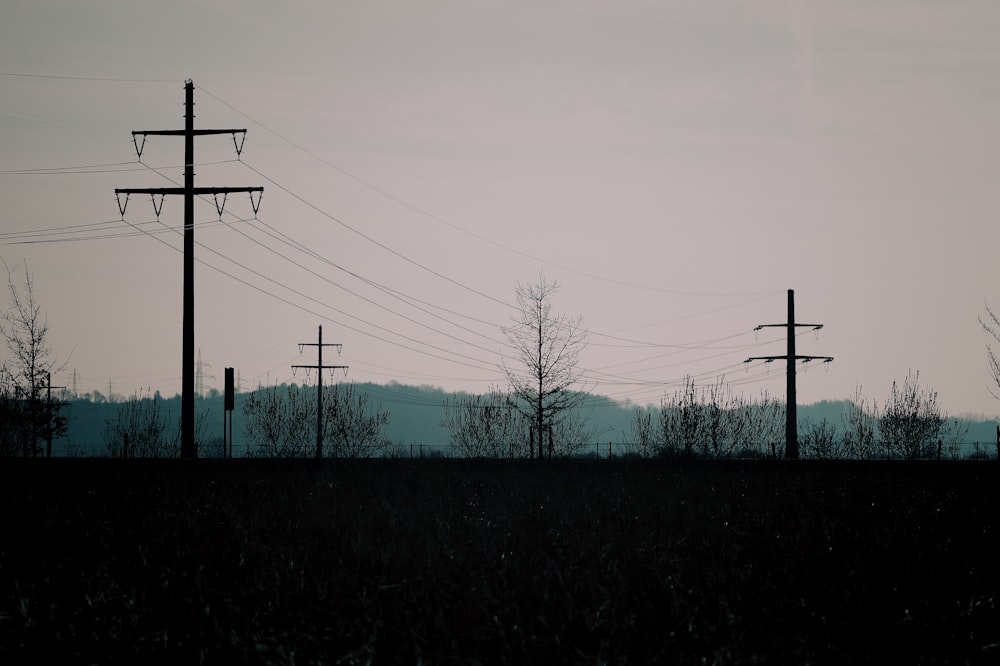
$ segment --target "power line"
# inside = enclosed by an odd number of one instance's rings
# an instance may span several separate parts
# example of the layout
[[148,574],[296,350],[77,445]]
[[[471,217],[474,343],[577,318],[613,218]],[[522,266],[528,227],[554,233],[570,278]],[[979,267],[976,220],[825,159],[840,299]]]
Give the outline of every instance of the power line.
[[431,274],[460,288],[512,309],[516,309],[516,306],[479,291],[458,280],[445,275],[401,253],[355,228],[302,197],[261,172],[245,161],[240,160],[246,167],[255,173],[305,205],[367,241],[379,247],[387,252]]
[[[376,307],[416,325],[489,353],[491,350],[430,326],[392,309],[354,291],[306,267],[302,264],[282,254],[269,245],[262,243],[239,230],[234,230],[239,234],[270,252],[312,275],[328,283],[341,289],[355,297]],[[450,321],[416,306],[411,306],[439,319],[468,332],[482,337],[492,342],[498,341],[483,334]],[[351,316],[344,312],[337,310],[343,314]]]
[[[196,257],[196,262],[260,293],[306,313],[360,334],[400,348],[434,358],[479,370],[486,370],[486,368],[430,352],[379,336],[342,322],[338,322],[324,315],[245,280],[215,265]],[[335,309],[251,268],[199,242],[196,245],[234,264],[239,267],[280,287],[330,309]],[[136,229],[140,232],[149,236],[175,251],[182,252],[181,248],[176,247],[149,231]],[[395,334],[416,344],[424,345],[445,353],[450,353],[446,350],[405,335]],[[388,330],[360,319],[359,321],[383,330]],[[179,233],[175,228],[167,228],[171,231]],[[465,357],[478,362],[482,362],[472,357]],[[126,224],[132,224],[125,220]]]
[[413,303],[417,303],[464,319],[496,328],[501,328],[496,324],[449,309],[392,288],[352,271],[321,255],[317,252],[299,243],[287,235],[273,228],[260,218],[253,220],[264,226],[263,231],[251,222],[250,227],[260,231],[269,237],[329,266],[338,270],[382,292],[391,297],[441,320],[474,334],[488,339],[493,342],[499,342],[494,339],[437,315],[429,312]]
[[557,268],[593,279],[632,288],[669,294],[689,296],[727,296],[774,295],[770,292],[718,293],[673,290],[626,282],[561,265],[516,249],[470,231],[443,218],[427,211],[369,182],[338,166],[257,120],[209,91],[202,90],[217,101],[269,133],[319,162],[379,194],[386,197],[427,218],[440,223],[454,230],[513,254]]
[[0,76],[23,78],[41,79],[64,80],[99,82],[124,83],[170,83],[175,84],[181,81],[177,79],[146,79],[124,78],[85,76],[59,75],[28,73],[0,72]]
[[[454,284],[458,284],[455,280],[436,271],[423,264],[401,254],[378,241],[359,231],[355,228],[319,207],[293,192],[289,189],[255,168],[244,160],[240,161],[255,173],[260,176],[314,210],[334,221],[360,236],[399,257],[433,274]],[[592,331],[587,332],[611,339],[615,339],[633,343],[640,346],[653,346],[661,348],[668,345],[644,342],[622,337],[599,333]],[[773,296],[773,292],[767,292],[765,295],[743,302],[718,308],[714,308],[705,313],[714,312],[755,302]],[[318,257],[315,253],[310,251],[309,254],[327,263],[334,267],[345,271],[352,275],[369,283],[378,288],[382,288],[382,286],[368,279],[357,275],[324,258]],[[470,288],[464,285],[459,285],[464,288],[489,299],[502,304],[508,307],[515,308],[514,306],[494,298],[476,290]],[[480,335],[496,343],[493,339],[449,321],[444,320],[476,335]],[[690,316],[677,318],[682,319],[697,315],[688,315]],[[594,346],[603,346],[599,343],[594,343]],[[264,246],[269,250],[274,251],[268,246]],[[396,315],[400,314],[393,311]],[[481,322],[485,324],[490,322]],[[504,346],[508,346],[501,342]]]
[[[0,245],[20,245],[43,244],[111,239],[143,235],[152,235],[168,233],[182,233],[183,226],[170,226],[157,219],[134,224],[119,219],[112,222],[123,230],[92,228],[86,231],[84,227],[96,227],[112,224],[109,222],[95,223],[40,230],[36,232],[14,232],[0,233]],[[199,224],[200,228],[209,228],[224,225],[219,221],[207,221]],[[140,226],[160,225],[162,229],[140,230]],[[71,235],[85,232],[89,235]],[[124,231],[125,227],[131,228],[133,231]]]

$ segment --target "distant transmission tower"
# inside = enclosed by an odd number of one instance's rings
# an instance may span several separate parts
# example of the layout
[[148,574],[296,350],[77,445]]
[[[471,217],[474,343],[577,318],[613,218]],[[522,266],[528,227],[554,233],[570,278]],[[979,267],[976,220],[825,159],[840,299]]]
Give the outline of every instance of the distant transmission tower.
[[202,362],[200,347],[199,349],[197,358],[195,378],[195,392],[198,397],[205,398],[206,394],[204,386],[204,380],[206,379],[215,380],[216,378],[212,373],[205,373],[205,368],[211,368],[211,364]]
[[195,378],[195,394],[199,397],[204,398],[203,371],[203,365],[200,348],[199,347],[197,359]]

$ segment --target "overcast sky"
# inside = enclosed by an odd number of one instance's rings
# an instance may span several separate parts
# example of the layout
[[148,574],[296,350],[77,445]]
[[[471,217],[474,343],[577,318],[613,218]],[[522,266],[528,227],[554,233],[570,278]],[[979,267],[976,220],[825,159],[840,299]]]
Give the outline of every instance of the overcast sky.
[[504,382],[499,366],[518,282],[536,281],[540,272],[561,285],[553,307],[583,320],[591,341],[581,361],[595,393],[652,404],[689,375],[709,384],[723,377],[741,392],[784,398],[784,362],[744,365],[744,358],[785,353],[784,330],[753,327],[786,322],[786,290],[796,290],[796,321],[826,325],[797,339],[797,353],[836,357],[799,375],[799,402],[851,398],[857,386],[879,403],[912,369],[952,415],[1000,413],[989,387],[985,335],[978,322],[987,302],[1000,309],[997,212],[1000,208],[1000,5],[991,0],[547,2],[440,1],[410,2],[46,2],[6,0],[0,17],[0,255],[11,268],[28,266],[49,322],[55,355],[70,362],[56,382],[86,391],[180,390],[183,201],[168,196],[157,219],[148,196],[132,196],[122,223],[114,188],[168,187],[182,181],[183,139],[151,136],[138,162],[131,131],[183,128],[184,80],[195,82],[196,128],[247,128],[241,162],[228,135],[196,139],[196,186],[264,186],[256,220],[246,195],[230,195],[221,219],[211,198],[196,203],[196,343],[205,364],[205,386],[221,387],[224,367],[237,367],[245,388],[307,378],[290,365],[312,363],[318,325],[343,354],[327,350],[323,362],[350,365],[348,380],[413,384],[479,391]]

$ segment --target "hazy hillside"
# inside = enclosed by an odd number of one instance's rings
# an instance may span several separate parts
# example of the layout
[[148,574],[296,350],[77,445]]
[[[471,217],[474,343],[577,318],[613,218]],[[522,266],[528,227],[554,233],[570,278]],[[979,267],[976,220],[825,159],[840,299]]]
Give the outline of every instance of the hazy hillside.
[[[392,383],[387,385],[357,384],[358,392],[368,392],[371,401],[391,413],[387,436],[408,451],[411,447],[415,454],[423,449],[448,448],[448,432],[440,426],[443,404],[453,394],[436,387],[403,385]],[[100,456],[106,454],[105,436],[106,424],[116,418],[122,403],[90,398],[71,400],[66,412],[70,419],[68,436],[54,443],[55,455],[75,455]],[[603,454],[609,444],[628,441],[637,405],[618,403],[602,396],[591,396],[585,402],[591,428],[598,433],[597,440]],[[202,427],[200,440],[209,443],[221,441],[223,433],[223,397],[219,394],[196,400],[196,411]],[[816,404],[799,406],[800,423],[818,422],[824,419],[837,428],[841,428],[842,416],[850,403],[846,401],[824,401]],[[977,441],[990,452],[995,451],[996,423],[991,421],[966,420],[967,432],[963,439],[971,446]],[[236,455],[243,455],[245,419],[241,406],[246,394],[237,395],[236,408],[233,414],[233,442]],[[160,398],[160,411],[168,420],[180,422],[180,396],[168,398]]]

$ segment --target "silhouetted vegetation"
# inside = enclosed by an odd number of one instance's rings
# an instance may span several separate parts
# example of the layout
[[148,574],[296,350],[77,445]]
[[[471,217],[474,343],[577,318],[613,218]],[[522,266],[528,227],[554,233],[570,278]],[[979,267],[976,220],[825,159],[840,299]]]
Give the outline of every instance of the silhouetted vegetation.
[[177,457],[180,453],[179,431],[175,423],[170,422],[169,413],[162,410],[162,400],[156,395],[152,396],[137,394],[122,402],[117,404],[115,417],[107,420],[105,424],[105,439],[108,455],[121,458],[158,458]]
[[564,461],[540,466],[514,461],[200,461],[27,461],[7,461],[0,470],[4,545],[0,552],[0,661],[7,663],[300,663],[995,663],[1000,649],[998,467],[963,463],[608,462]]
[[0,336],[4,340],[7,352],[0,368],[0,456],[24,456],[51,455],[52,440],[65,433],[67,421],[61,410],[63,404],[51,397],[51,375],[62,368],[63,364],[57,361],[50,345],[47,318],[35,298],[33,277],[25,264],[23,282],[16,281],[14,275],[16,269],[8,269],[8,307],[0,312]]
[[528,422],[529,446],[528,457],[542,459],[546,457],[571,455],[581,450],[589,441],[586,423],[579,413],[587,395],[582,384],[583,372],[578,366],[579,355],[586,345],[586,333],[581,325],[582,319],[554,313],[553,298],[559,287],[558,283],[549,281],[541,273],[536,283],[520,283],[514,293],[520,314],[503,331],[513,351],[514,361],[502,360],[513,403],[517,405]]
[[[242,409],[246,417],[247,455],[274,458],[315,456],[317,438],[317,405],[315,389],[283,385],[272,387],[260,387],[246,396]],[[389,422],[389,413],[370,401],[367,392],[357,390],[355,384],[336,384],[327,388],[323,395],[323,447],[328,456],[339,458],[362,458],[375,456],[387,451],[391,443],[382,431]]]
[[735,457],[777,457],[780,442],[784,436],[784,406],[764,393],[757,402],[735,394],[723,383],[700,387],[689,376],[681,389],[663,398],[658,409],[637,409],[630,436],[635,445],[632,452],[645,457],[653,456],[688,459],[723,459]]
[[[827,405],[837,411],[828,412],[822,404],[801,409],[799,419],[799,442],[804,458],[873,460],[878,459],[957,459],[971,454],[962,447],[969,430],[968,424],[958,419],[952,419],[939,407],[936,391],[918,385],[919,373],[911,372],[902,384],[893,383],[889,396],[881,408],[864,397],[859,386],[852,401]],[[784,442],[785,405],[763,393],[758,401],[733,394],[723,382],[700,387],[687,377],[682,389],[662,399],[660,408],[636,409],[630,432],[631,452],[642,457],[667,457],[689,459],[777,458]],[[977,443],[974,457],[985,457],[985,447],[979,448]]]
[[454,395],[444,401],[444,414],[441,424],[449,433],[452,450],[456,456],[472,458],[504,458],[527,457],[531,422],[518,408],[510,394],[495,387],[482,395]]

